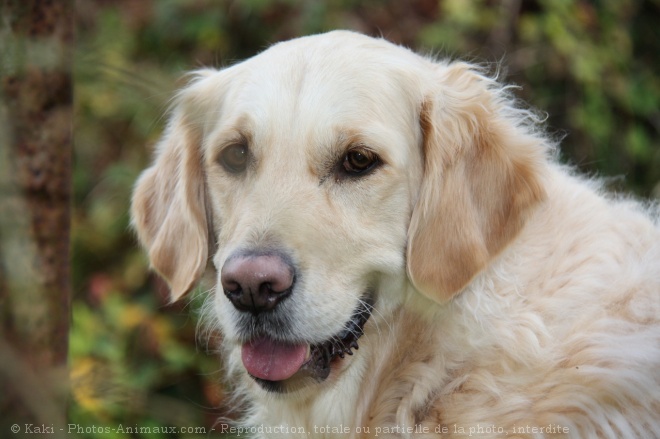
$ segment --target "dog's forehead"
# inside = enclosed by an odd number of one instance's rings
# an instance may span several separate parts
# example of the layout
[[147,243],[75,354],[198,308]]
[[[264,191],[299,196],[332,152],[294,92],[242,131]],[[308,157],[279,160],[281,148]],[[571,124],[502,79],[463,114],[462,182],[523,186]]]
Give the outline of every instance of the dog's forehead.
[[371,112],[373,117],[392,115],[391,109],[416,99],[416,84],[415,75],[423,63],[423,59],[409,51],[387,42],[347,32],[339,32],[326,35],[301,38],[278,44],[232,68],[234,80],[230,86],[229,98],[235,108],[245,107],[246,113],[275,117],[306,115],[319,121],[330,116],[334,118],[344,115],[351,120],[360,112]]
[[326,35],[306,37],[278,44],[256,56],[230,68],[231,77],[222,106],[224,118],[222,131],[233,130],[248,130],[253,137],[267,132],[273,142],[273,136],[280,136],[281,143],[285,144],[291,139],[308,139],[313,142],[325,141],[332,142],[335,135],[351,136],[360,131],[383,134],[392,131],[409,134],[416,124],[421,97],[419,72],[426,67],[426,60],[407,50],[385,41],[347,32],[334,32]]

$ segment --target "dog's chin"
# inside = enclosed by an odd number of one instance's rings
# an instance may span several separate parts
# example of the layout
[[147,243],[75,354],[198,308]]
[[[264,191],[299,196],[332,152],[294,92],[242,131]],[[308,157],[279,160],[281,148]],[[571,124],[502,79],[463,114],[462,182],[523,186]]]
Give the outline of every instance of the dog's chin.
[[326,380],[330,375],[332,369],[339,367],[340,363],[347,360],[346,356],[354,354],[353,350],[359,349],[358,341],[364,332],[364,327],[371,315],[374,305],[374,295],[370,293],[365,295],[354,311],[350,319],[346,322],[342,331],[321,343],[309,345],[302,365],[293,375],[285,379],[274,381],[265,379],[250,375],[263,389],[270,392],[284,394],[298,391],[318,384]]

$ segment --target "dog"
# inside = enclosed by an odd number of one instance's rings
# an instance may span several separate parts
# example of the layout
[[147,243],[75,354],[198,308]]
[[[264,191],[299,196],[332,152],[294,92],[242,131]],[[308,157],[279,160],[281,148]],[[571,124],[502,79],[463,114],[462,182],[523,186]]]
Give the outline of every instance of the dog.
[[657,206],[607,194],[600,183],[558,163],[555,143],[544,131],[542,118],[513,98],[511,90],[475,64],[431,59],[389,42],[347,31],[335,31],[276,44],[253,58],[221,70],[201,69],[175,97],[170,119],[151,166],[137,180],[132,203],[132,222],[152,266],[169,284],[173,301],[185,296],[209,270],[218,282],[210,294],[208,319],[221,332],[227,379],[243,409],[242,423],[226,427],[239,436],[331,438],[386,437],[651,438],[660,436],[660,231]]

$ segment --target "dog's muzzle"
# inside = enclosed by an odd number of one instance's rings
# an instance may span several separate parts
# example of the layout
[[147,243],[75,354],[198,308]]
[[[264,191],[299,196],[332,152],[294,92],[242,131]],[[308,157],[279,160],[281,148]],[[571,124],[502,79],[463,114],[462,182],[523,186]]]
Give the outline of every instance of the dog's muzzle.
[[348,355],[353,355],[353,350],[359,348],[358,341],[364,332],[364,327],[370,317],[374,304],[373,294],[367,294],[357,307],[341,332],[322,343],[311,345],[303,343],[297,344],[284,343],[273,339],[266,335],[252,339],[242,346],[242,357],[243,365],[251,376],[265,389],[273,392],[284,393],[297,390],[314,383],[322,382],[329,376],[332,364]]
[[246,336],[247,342],[242,345],[242,362],[248,373],[265,389],[282,393],[298,389],[312,383],[324,381],[330,374],[332,364],[348,355],[353,355],[353,350],[358,348],[358,340],[363,334],[365,325],[371,314],[374,304],[374,292],[366,293],[340,332],[322,343],[312,344],[304,342],[305,334],[288,334],[276,333],[288,325],[281,321],[284,315],[275,311],[283,307],[293,292],[297,277],[297,270],[287,254],[274,251],[248,251],[235,254],[225,261],[221,273],[221,282],[225,295],[242,315],[244,322],[243,328],[251,328]]

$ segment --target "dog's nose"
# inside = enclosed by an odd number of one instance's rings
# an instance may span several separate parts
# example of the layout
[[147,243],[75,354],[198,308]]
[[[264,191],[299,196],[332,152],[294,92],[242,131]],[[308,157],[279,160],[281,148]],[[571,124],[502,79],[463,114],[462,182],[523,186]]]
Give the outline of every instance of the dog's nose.
[[294,268],[281,255],[252,255],[232,257],[225,262],[221,271],[221,283],[225,294],[238,310],[251,312],[256,314],[273,309],[276,305],[291,293],[294,281]]

